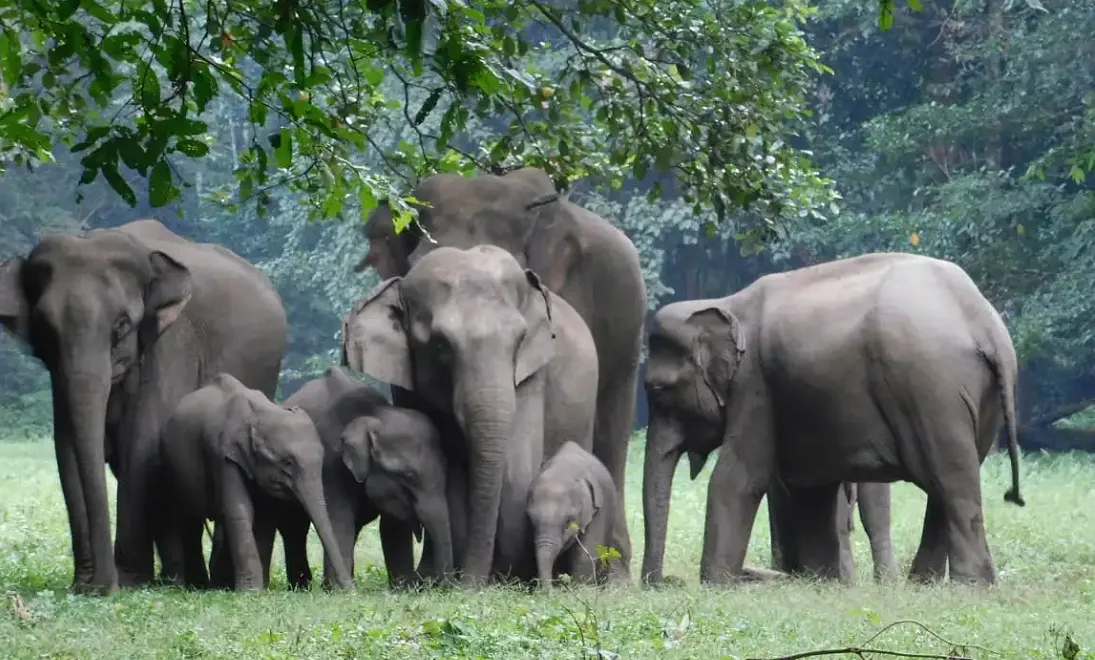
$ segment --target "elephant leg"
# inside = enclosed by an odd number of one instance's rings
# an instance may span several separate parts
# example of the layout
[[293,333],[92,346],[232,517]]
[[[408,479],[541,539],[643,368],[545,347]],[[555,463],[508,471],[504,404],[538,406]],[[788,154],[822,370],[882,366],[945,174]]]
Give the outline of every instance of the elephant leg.
[[838,542],[838,575],[841,582],[852,585],[857,580],[854,558],[853,545],[851,533],[854,529],[854,512],[856,497],[856,484],[848,482],[839,485],[836,496],[835,509],[836,531]]
[[801,571],[798,542],[798,532],[795,528],[791,516],[791,505],[790,494],[785,486],[777,479],[772,482],[766,494],[768,504],[771,545],[771,568],[788,574],[795,574]]
[[887,483],[859,483],[858,488],[858,503],[860,519],[869,539],[874,566],[874,577],[876,581],[885,581],[897,576],[897,565],[891,538],[891,485]]
[[638,346],[634,352],[634,360],[628,362],[614,374],[603,374],[596,407],[592,453],[606,466],[617,488],[618,506],[609,544],[620,553],[621,557],[614,565],[613,572],[623,572],[612,580],[629,582],[632,547],[627,523],[625,497],[625,472],[629,445],[634,419],[636,397],[640,396],[638,388],[639,362],[640,350]]
[[413,533],[415,523],[410,523],[388,516],[380,516],[380,531],[382,550],[389,578],[389,586],[393,589],[415,586],[418,581],[414,571]]
[[235,467],[226,464],[223,468],[221,505],[228,549],[231,555],[234,572],[233,586],[236,590],[245,591],[261,590],[264,585],[262,563],[254,532],[254,506],[242,477]]
[[746,552],[757,510],[771,480],[771,463],[756,459],[747,462],[737,455],[736,447],[724,443],[721,449],[709,483],[700,576],[701,584],[725,584],[740,577],[743,571]]
[[183,561],[183,581],[186,587],[194,589],[207,589],[211,585],[206,569],[202,544],[202,536],[204,532],[204,519],[197,517],[190,517],[179,521],[179,532]]
[[153,444],[149,433],[133,432],[127,447],[121,448],[121,473],[118,478],[117,507],[117,536],[115,540],[114,553],[119,575],[119,585],[124,586],[138,586],[152,581],[154,565],[154,541],[150,523],[149,490],[148,474],[154,464],[154,453],[148,445]]
[[841,557],[839,536],[837,526],[837,502],[842,499],[840,483],[814,487],[790,489],[792,505],[791,517],[799,535],[798,548],[802,574],[827,579],[841,579]]
[[278,531],[282,539],[287,582],[290,588],[296,590],[310,590],[312,581],[312,576],[307,551],[307,542],[311,524],[310,520],[304,512],[291,511],[278,519]]
[[991,585],[996,582],[996,570],[985,532],[979,478],[978,473],[963,477],[956,475],[953,483],[943,485],[942,505],[946,521],[945,530],[947,560],[951,580]]
[[234,581],[234,570],[231,554],[228,549],[227,537],[224,530],[224,524],[216,521],[213,526],[209,566],[210,586],[216,589],[232,589]]
[[275,535],[277,528],[274,518],[268,511],[260,510],[253,516],[252,531],[259,559],[262,569],[262,585],[264,589],[269,588],[270,567],[271,567]]
[[166,516],[155,520],[155,545],[160,557],[161,569],[158,581],[169,584],[182,582],[185,574],[185,560],[181,535],[181,527],[172,516]]
[[939,581],[945,578],[947,566],[946,525],[946,516],[944,508],[938,498],[929,495],[925,509],[921,540],[910,569],[909,579],[916,582],[926,583]]

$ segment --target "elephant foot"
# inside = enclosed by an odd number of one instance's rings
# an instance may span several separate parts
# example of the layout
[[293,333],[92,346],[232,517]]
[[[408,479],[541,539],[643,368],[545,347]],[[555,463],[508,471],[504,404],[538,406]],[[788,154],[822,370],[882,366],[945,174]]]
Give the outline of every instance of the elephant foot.
[[791,577],[786,573],[781,571],[749,566],[743,566],[739,581],[750,582],[768,582],[785,579]]
[[153,575],[149,574],[120,570],[118,573],[118,585],[123,588],[136,588],[146,586],[153,583],[154,579]]
[[119,591],[119,586],[116,580],[108,583],[82,582],[74,582],[71,588],[73,594],[86,596],[107,596],[115,593]]

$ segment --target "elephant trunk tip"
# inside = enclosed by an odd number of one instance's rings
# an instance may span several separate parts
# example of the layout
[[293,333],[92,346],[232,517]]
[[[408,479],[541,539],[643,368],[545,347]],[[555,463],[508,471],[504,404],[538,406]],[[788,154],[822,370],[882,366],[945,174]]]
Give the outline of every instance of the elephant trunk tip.
[[1021,507],[1025,507],[1025,500],[1021,495],[1017,486],[1013,486],[1007,490],[1004,496],[1004,501],[1009,502]]

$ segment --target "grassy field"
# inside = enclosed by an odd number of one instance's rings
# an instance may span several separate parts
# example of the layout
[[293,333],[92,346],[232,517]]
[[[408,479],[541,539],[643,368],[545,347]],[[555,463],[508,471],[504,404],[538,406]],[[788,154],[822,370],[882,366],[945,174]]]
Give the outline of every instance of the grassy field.
[[[1023,461],[1026,508],[1005,505],[1006,457],[992,456],[982,471],[989,539],[999,570],[1001,584],[991,589],[951,586],[874,585],[865,535],[858,528],[855,537],[859,583],[851,588],[805,582],[711,590],[697,585],[707,477],[711,468],[691,483],[683,462],[675,486],[666,573],[682,578],[685,585],[662,589],[560,590],[550,597],[497,588],[478,593],[387,593],[375,528],[366,530],[357,551],[359,589],[353,594],[287,593],[279,556],[272,590],[262,594],[190,593],[172,589],[131,591],[107,598],[77,598],[67,594],[71,567],[67,525],[50,443],[0,443],[0,632],[0,658],[399,658],[403,657],[538,658],[561,657],[768,658],[815,650],[859,645],[892,622],[917,621],[947,640],[942,641],[914,623],[899,623],[868,644],[873,648],[945,656],[958,644],[970,658],[1095,658],[1095,477],[1095,456],[1031,456]],[[906,570],[919,539],[924,495],[908,484],[895,484],[893,531],[898,559]],[[632,568],[636,575],[642,556],[641,445],[635,445],[629,470],[628,507],[636,548]],[[749,562],[766,566],[769,546],[764,506],[752,539]],[[319,543],[312,534],[313,562],[320,561]],[[1070,639],[1080,646],[1077,654],[1062,649]]]

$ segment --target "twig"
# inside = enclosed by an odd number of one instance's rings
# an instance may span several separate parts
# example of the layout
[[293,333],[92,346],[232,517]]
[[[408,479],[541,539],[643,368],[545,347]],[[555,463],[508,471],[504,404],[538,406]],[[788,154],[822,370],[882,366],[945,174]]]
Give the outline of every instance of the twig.
[[[804,658],[839,655],[852,655],[864,658],[869,654],[874,654],[891,657],[933,659],[938,660],[973,660],[965,655],[957,655],[957,649],[973,649],[995,655],[1003,655],[998,652],[981,646],[957,643],[942,636],[923,623],[913,620],[898,620],[883,627],[865,640],[861,645],[810,651],[789,655],[766,658],[750,658],[746,660],[798,660]],[[867,645],[898,625],[914,625],[936,639],[950,646],[954,651],[948,654],[930,653],[917,653],[869,648]]]
[[900,625],[914,625],[938,640],[954,648],[974,649],[987,653],[995,655],[1004,655],[1001,653],[981,646],[970,644],[960,644],[945,638],[926,625],[918,621],[909,619],[893,621],[885,626],[862,643],[865,645],[870,643],[887,631]]
[[796,654],[769,658],[750,658],[746,660],[798,660],[804,658],[838,655],[854,655],[863,658],[868,654],[874,654],[892,657],[929,659],[934,660],[973,660],[972,658],[950,654],[920,654],[852,646],[843,648],[804,652]]

